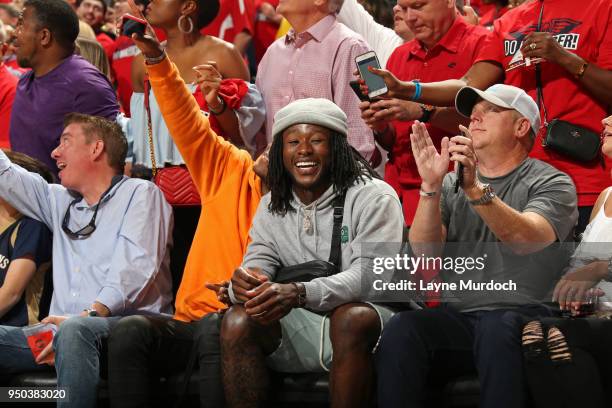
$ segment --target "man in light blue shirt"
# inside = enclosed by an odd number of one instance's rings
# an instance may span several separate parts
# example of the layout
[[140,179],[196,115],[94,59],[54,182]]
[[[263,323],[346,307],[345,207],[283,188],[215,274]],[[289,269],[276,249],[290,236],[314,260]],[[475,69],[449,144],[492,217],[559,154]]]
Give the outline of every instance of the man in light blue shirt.
[[99,345],[106,339],[111,328],[121,316],[133,314],[172,314],[171,277],[169,271],[169,259],[172,231],[172,211],[159,189],[148,181],[122,176],[127,143],[118,125],[102,118],[79,114],[69,114],[66,119],[59,146],[51,153],[59,169],[61,185],[48,185],[42,178],[11,163],[4,153],[0,152],[0,197],[24,214],[45,223],[53,232],[53,273],[54,289],[48,321],[59,325],[53,344],[55,360],[50,346],[34,361],[21,328],[0,326],[0,373],[12,373],[40,368],[44,363],[55,364],[58,375],[58,386],[67,389],[70,402],[60,402],[57,406],[95,407],[99,377]]

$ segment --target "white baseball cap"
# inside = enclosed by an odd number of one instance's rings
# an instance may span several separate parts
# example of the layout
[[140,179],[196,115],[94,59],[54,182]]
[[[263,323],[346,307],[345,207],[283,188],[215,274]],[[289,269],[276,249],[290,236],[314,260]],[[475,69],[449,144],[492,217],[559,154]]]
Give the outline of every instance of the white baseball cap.
[[455,105],[458,112],[464,116],[470,117],[474,106],[478,102],[480,98],[485,100],[502,108],[513,109],[529,120],[532,129],[535,135],[537,135],[541,124],[539,109],[535,101],[521,88],[503,84],[495,84],[484,91],[471,87],[466,86],[460,89],[456,96]]

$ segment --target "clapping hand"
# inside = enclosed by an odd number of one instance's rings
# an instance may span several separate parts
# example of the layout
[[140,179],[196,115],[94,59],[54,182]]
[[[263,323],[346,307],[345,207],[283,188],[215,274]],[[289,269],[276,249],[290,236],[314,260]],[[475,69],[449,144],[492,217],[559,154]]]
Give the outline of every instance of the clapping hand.
[[450,158],[449,153],[449,138],[445,137],[442,139],[440,152],[438,152],[432,141],[425,125],[416,120],[412,126],[412,132],[410,137],[413,154],[422,182],[422,188],[427,191],[440,191],[443,179],[448,170]]

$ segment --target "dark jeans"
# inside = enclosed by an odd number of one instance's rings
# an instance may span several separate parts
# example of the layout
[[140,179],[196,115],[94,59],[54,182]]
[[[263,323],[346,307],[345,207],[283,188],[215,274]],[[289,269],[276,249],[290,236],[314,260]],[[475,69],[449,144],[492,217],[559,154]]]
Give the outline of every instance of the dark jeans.
[[376,360],[378,379],[378,406],[387,408],[400,407],[425,407],[426,386],[433,380],[442,381],[462,375],[477,373],[480,381],[480,408],[518,408],[524,406],[526,399],[526,386],[523,378],[521,336],[524,324],[535,317],[552,315],[544,306],[525,306],[521,308],[460,313],[447,307],[402,312],[394,316],[385,327],[377,353]]
[[586,319],[547,318],[542,320],[545,332],[551,326],[557,326],[563,333],[571,350],[573,362],[569,364],[553,364],[546,354],[539,358],[531,358],[525,364],[531,392],[538,408],[552,406],[560,407],[569,406],[587,406],[591,408],[612,406],[612,321],[592,318]]
[[[123,318],[112,331],[108,342],[109,376],[109,392],[112,407],[148,407],[154,405],[156,394],[154,387],[159,377],[165,377],[184,372],[193,348],[197,346],[197,360],[193,375],[199,375],[200,407],[223,407],[225,403],[221,379],[219,334],[220,319],[218,314],[213,313],[196,322],[187,323],[167,318],[156,317],[134,316]],[[175,392],[181,392],[180,387]]]

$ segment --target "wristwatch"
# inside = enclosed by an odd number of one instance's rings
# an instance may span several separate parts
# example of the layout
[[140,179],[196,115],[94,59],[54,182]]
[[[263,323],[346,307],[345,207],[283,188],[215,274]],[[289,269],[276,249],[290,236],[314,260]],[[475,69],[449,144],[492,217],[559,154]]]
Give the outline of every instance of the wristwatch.
[[474,206],[487,204],[488,203],[492,201],[496,196],[495,192],[490,184],[483,184],[482,186],[481,184],[482,193],[483,195],[478,199],[474,200],[470,200],[469,203],[470,204]]
[[430,120],[431,116],[435,110],[435,106],[423,104],[419,104],[420,108],[421,108],[423,113],[419,121],[423,123],[427,123]]
[[86,311],[87,316],[91,317],[95,317],[99,316],[97,311],[93,309],[84,309],[85,313]]

